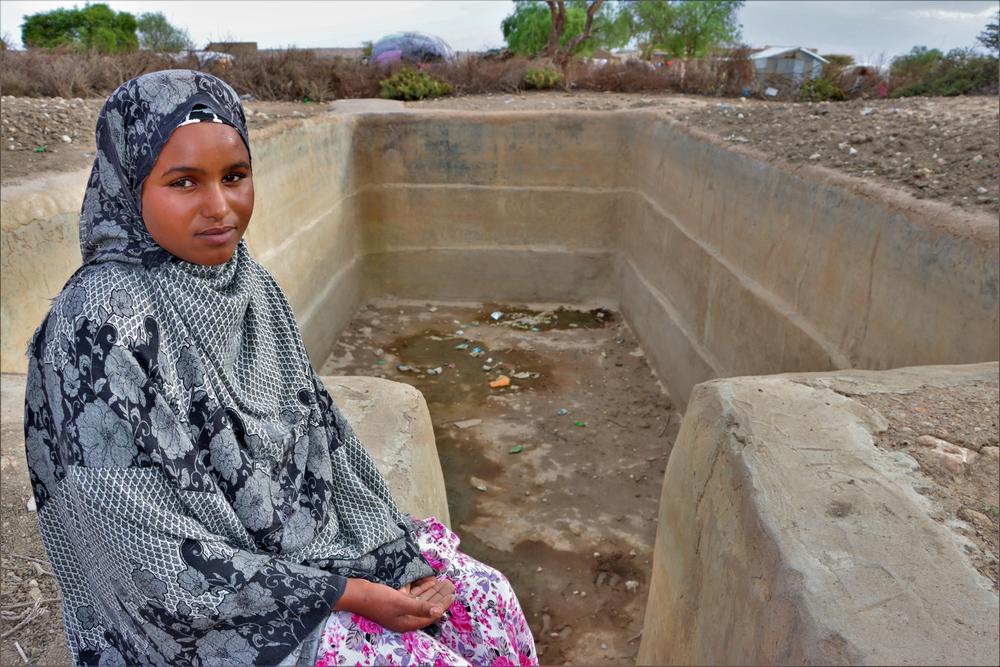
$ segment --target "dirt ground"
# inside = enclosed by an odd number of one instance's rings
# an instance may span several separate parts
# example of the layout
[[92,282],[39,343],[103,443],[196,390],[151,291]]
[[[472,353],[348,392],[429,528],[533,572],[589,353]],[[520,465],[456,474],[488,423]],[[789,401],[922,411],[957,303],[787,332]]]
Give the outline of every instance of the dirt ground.
[[[634,664],[642,625],[663,473],[681,419],[647,363],[634,335],[617,312],[527,308],[525,304],[486,304],[481,307],[381,300],[361,309],[341,336],[322,370],[323,374],[373,375],[411,384],[421,391],[428,402],[445,479],[452,522],[466,552],[506,573],[526,611],[543,664]],[[502,374],[512,380],[508,387],[489,387]]]
[[890,422],[887,431],[879,435],[876,442],[877,447],[908,454],[932,482],[915,490],[932,500],[937,512],[931,516],[967,538],[964,549],[977,569],[992,582],[994,592],[1000,590],[1000,471],[998,464],[998,417],[1000,412],[1000,383],[972,383],[946,389],[926,387],[903,396],[888,394],[873,394],[851,397],[878,411]]
[[[0,453],[0,544],[0,665],[9,666],[25,664],[17,649],[19,645],[30,663],[40,665],[69,665],[70,661],[64,638],[60,605],[60,594],[38,534],[36,515],[29,506],[31,495],[24,452],[23,438],[18,434],[4,431]],[[5,401],[4,409],[23,410],[23,405],[8,406]]]
[[[1000,210],[1000,112],[997,97],[911,98],[810,104],[686,96],[673,94],[566,92],[536,91],[531,93],[464,96],[408,103],[411,108],[498,111],[569,109],[582,110],[655,109],[737,144],[747,144],[770,158],[820,165],[902,189],[916,197],[943,201],[964,209],[996,215]],[[21,98],[5,96],[0,99],[0,183],[13,183],[43,171],[62,171],[87,167],[94,157],[93,129],[102,99]],[[326,111],[327,105],[247,101],[250,131],[283,118],[312,115]]]

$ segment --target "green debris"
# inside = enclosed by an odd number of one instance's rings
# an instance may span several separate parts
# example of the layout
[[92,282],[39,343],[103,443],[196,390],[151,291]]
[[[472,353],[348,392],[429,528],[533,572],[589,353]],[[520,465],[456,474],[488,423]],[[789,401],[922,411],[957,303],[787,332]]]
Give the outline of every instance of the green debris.
[[383,365],[387,362],[383,359],[380,359],[376,361],[377,366],[378,365]]
[[524,450],[524,446],[521,444],[517,444],[510,448],[509,453],[512,454],[516,454],[520,453]]
[[586,425],[586,423],[582,421],[575,421],[574,424],[575,426],[580,427],[585,427]]
[[37,146],[34,150],[35,153],[42,153],[46,151],[47,147],[47,145],[42,145],[44,146]]

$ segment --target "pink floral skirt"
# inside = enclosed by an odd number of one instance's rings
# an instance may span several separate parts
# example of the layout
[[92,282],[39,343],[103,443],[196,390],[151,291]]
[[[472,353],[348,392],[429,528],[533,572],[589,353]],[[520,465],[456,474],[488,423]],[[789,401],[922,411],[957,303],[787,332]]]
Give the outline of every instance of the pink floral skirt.
[[435,667],[458,665],[488,665],[492,667],[525,667],[538,664],[533,638],[517,598],[506,578],[498,571],[458,551],[459,537],[432,517],[417,523],[416,538],[422,553],[441,578],[450,580],[456,589],[455,601],[448,610],[449,618],[423,630],[401,633],[393,632],[366,618],[349,612],[334,612],[327,620],[320,639],[316,667],[385,665],[431,665]]

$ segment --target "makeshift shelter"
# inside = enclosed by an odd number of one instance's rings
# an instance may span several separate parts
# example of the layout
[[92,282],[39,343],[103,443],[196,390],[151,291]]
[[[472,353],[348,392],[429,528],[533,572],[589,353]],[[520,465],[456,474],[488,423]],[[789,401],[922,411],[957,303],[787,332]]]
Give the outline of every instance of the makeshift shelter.
[[417,32],[404,32],[388,35],[383,37],[373,44],[371,60],[380,65],[387,65],[398,61],[402,61],[416,64],[440,61],[452,62],[455,58],[454,53],[450,46],[439,37]]

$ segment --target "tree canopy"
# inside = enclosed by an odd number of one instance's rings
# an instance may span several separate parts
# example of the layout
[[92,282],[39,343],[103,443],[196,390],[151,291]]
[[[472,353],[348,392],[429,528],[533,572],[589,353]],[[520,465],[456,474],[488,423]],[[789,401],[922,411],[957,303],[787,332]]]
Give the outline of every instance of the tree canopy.
[[159,52],[177,52],[194,48],[186,30],[171,25],[163,14],[159,12],[141,14],[137,21],[138,41],[141,49]]
[[[518,0],[512,13],[503,20],[501,28],[509,49],[516,54],[531,57],[539,56],[546,49],[552,30],[552,11],[547,3],[539,0]],[[599,48],[612,48],[626,45],[631,36],[628,19],[619,3],[604,2],[596,11],[590,36],[582,40],[572,48],[572,55],[587,55]],[[559,40],[559,48],[565,48],[584,33],[589,3],[584,0],[572,0],[564,3],[565,21]]]
[[137,24],[135,17],[127,12],[115,12],[107,4],[94,4],[72,9],[60,8],[27,16],[22,24],[22,42],[27,47],[55,48],[63,46],[106,53],[116,53],[138,49]]
[[991,22],[987,24],[984,30],[978,35],[977,39],[983,47],[993,52],[994,56],[1000,48],[1000,11],[994,17]]
[[744,4],[743,0],[644,0],[625,5],[631,17],[632,32],[645,56],[658,49],[676,57],[691,58],[704,56],[719,46],[735,43],[740,37],[741,27],[737,19],[739,10]]

